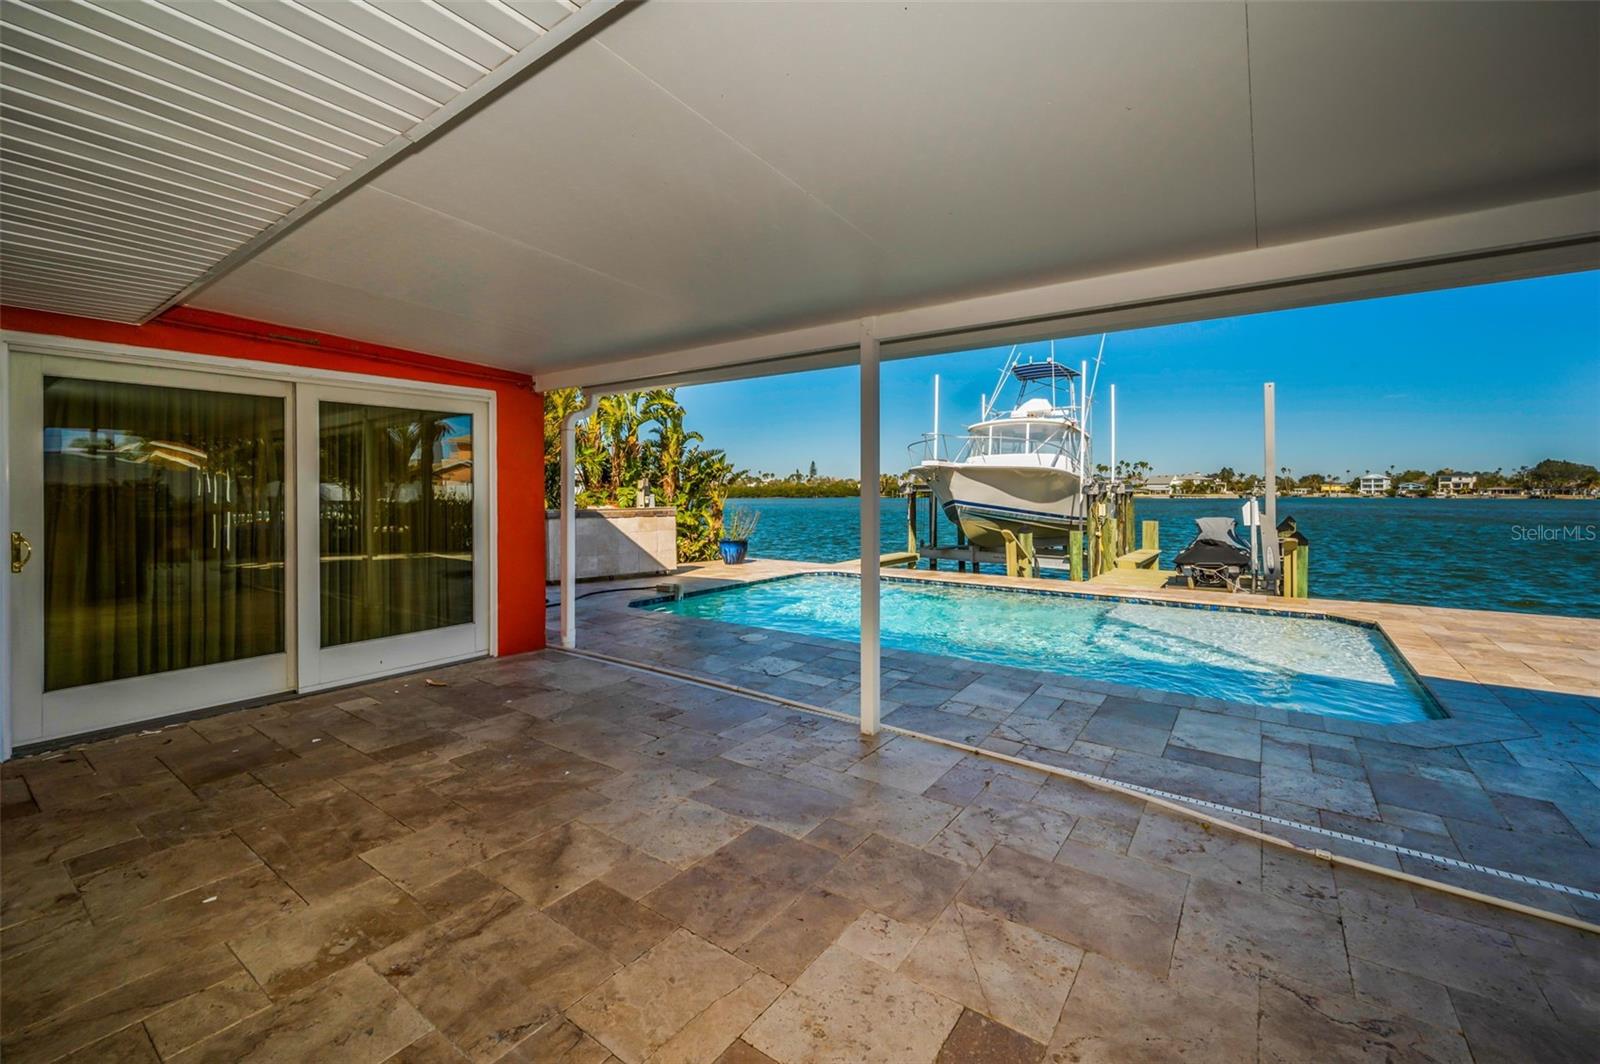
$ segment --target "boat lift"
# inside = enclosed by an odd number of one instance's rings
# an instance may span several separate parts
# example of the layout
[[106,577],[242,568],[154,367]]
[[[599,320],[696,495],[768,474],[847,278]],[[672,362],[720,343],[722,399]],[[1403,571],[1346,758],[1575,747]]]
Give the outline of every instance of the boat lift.
[[1083,529],[1074,529],[1061,539],[1038,544],[1032,534],[1007,533],[1004,550],[982,549],[969,542],[957,524],[953,543],[940,544],[938,501],[927,486],[914,482],[907,489],[907,550],[881,556],[880,565],[914,568],[925,559],[931,570],[939,570],[941,561],[953,564],[957,572],[980,572],[980,564],[1000,566],[1008,576],[1035,577],[1047,572],[1060,573],[1075,581],[1098,578],[1112,572],[1144,574],[1143,586],[1151,586],[1159,559],[1159,521],[1148,520],[1138,524],[1141,539],[1135,547],[1132,493],[1103,481],[1090,484],[1089,515]]
[[[1011,577],[1032,578],[1048,572],[1063,574],[1071,581],[1087,581],[1125,588],[1198,587],[1178,571],[1160,569],[1159,521],[1136,521],[1134,492],[1116,476],[1116,393],[1113,385],[1110,394],[1111,475],[1085,483],[1086,512],[1082,528],[1071,530],[1065,537],[1038,544],[1033,534],[1004,531],[1004,550],[982,549],[968,542],[957,522],[953,544],[939,543],[939,504],[930,488],[912,477],[904,493],[907,500],[907,550],[881,555],[879,566],[917,568],[925,558],[931,570],[938,571],[941,562],[953,563],[957,571],[979,573],[981,564],[995,565]],[[1249,571],[1225,582],[1227,591],[1304,598],[1309,596],[1309,542],[1291,517],[1276,523],[1274,384],[1264,386],[1264,425],[1267,491],[1264,506],[1251,497],[1242,508],[1242,522],[1249,539]],[[934,377],[934,434],[937,441],[939,378]],[[1087,420],[1086,389],[1075,395]],[[919,521],[919,508],[925,515],[925,525]]]

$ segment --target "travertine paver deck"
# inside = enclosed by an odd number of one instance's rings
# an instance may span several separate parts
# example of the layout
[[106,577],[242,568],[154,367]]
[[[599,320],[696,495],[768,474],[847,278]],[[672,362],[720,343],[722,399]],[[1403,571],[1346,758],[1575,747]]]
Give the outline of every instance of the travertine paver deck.
[[1004,1061],[1590,1060],[1600,1034],[1600,948],[1584,933],[1260,848],[1121,798],[902,737],[862,741],[852,726],[636,671],[548,652],[440,670],[433,679],[376,683],[7,763],[0,872],[0,1051],[6,1060],[347,1061],[876,1061],[904,1064]]
[[[884,723],[1033,760],[1600,892],[1600,621],[1326,600],[1296,606],[1277,599],[1272,608],[1340,616],[1379,624],[1450,715],[1446,720],[1380,725],[888,649],[884,650]],[[623,592],[580,601],[580,647],[673,668],[814,705],[856,712],[858,677],[856,644],[629,609],[636,595]],[[1305,833],[1299,841],[1598,922],[1600,902]],[[752,566],[704,566],[677,578],[691,589],[815,568],[769,561]],[[971,853],[996,833],[1047,840],[1050,828],[1030,820],[1010,830],[1000,817],[976,841],[965,824],[939,842],[946,853]],[[1127,824],[1094,828],[1097,844],[1125,852],[1181,851],[1187,840],[1137,836]],[[1143,598],[1246,606],[1250,600],[1187,590],[1138,591]],[[1064,583],[924,572],[912,577],[1062,590]],[[917,767],[880,764],[870,758],[851,768],[852,773],[916,775]],[[1107,596],[1115,593],[1079,584],[1070,589]]]

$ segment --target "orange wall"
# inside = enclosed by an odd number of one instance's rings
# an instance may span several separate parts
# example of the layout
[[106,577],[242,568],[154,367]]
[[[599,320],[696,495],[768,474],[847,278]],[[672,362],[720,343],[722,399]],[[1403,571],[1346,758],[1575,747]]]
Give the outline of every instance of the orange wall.
[[489,367],[189,308],[173,309],[147,325],[136,326],[0,306],[0,328],[88,340],[493,390],[497,396],[496,498],[498,509],[498,654],[509,655],[544,647],[545,528],[543,490],[543,406],[530,377]]

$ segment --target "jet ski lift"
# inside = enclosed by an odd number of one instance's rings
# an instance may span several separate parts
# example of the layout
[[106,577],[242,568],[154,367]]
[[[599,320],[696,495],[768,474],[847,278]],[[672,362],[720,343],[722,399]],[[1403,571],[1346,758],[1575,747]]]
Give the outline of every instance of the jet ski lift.
[[1225,517],[1204,517],[1195,519],[1197,535],[1174,559],[1175,566],[1184,576],[1190,588],[1224,588],[1231,592],[1240,592],[1244,575],[1252,571],[1252,552],[1249,544],[1242,541],[1236,534],[1236,519]]

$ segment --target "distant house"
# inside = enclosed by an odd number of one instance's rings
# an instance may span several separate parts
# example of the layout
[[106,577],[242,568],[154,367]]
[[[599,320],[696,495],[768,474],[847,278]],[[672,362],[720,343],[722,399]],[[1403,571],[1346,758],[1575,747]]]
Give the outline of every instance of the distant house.
[[1391,478],[1386,475],[1368,472],[1362,475],[1358,481],[1358,490],[1360,494],[1368,496],[1386,495],[1391,486]]
[[1350,491],[1350,486],[1336,481],[1324,481],[1318,487],[1318,491],[1323,494],[1344,494]]
[[1195,472],[1182,474],[1158,474],[1147,477],[1142,490],[1147,494],[1166,495],[1177,493],[1194,492],[1197,488],[1210,487],[1215,488],[1216,480],[1202,473]]
[[1404,481],[1399,484],[1396,489],[1398,495],[1405,496],[1419,496],[1425,494],[1428,490],[1428,485],[1426,481]]
[[1472,492],[1476,489],[1477,479],[1476,475],[1456,474],[1441,474],[1438,478],[1438,493],[1444,495]]

